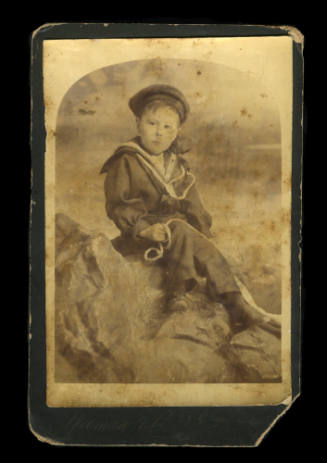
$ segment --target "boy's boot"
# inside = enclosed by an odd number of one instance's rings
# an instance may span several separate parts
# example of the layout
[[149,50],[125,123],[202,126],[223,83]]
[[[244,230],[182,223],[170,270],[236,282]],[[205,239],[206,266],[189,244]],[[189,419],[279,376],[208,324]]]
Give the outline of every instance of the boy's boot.
[[166,306],[168,310],[172,312],[179,311],[183,311],[187,310],[190,306],[190,301],[187,295],[190,292],[197,286],[197,282],[193,279],[189,279],[179,283],[178,285],[174,284],[171,284],[166,287]]
[[240,292],[229,292],[220,295],[221,301],[227,310],[230,316],[231,322],[235,331],[240,331],[244,330],[250,326],[256,325],[280,338],[281,336],[281,327],[279,323],[269,317],[269,314],[265,315],[261,313],[245,300]]

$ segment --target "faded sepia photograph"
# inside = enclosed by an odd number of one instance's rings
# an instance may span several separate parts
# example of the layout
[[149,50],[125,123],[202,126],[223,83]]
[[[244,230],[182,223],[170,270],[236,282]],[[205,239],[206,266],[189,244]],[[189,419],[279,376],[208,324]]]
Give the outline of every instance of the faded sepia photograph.
[[[48,248],[47,299],[47,318],[48,380],[55,397],[49,404],[69,405],[110,405],[111,387],[126,385],[124,400],[120,395],[117,405],[161,405],[168,390],[168,405],[184,404],[182,387],[186,384],[190,405],[207,403],[206,385],[210,386],[213,406],[224,385],[225,403],[233,404],[233,394],[251,391],[244,403],[274,403],[289,396],[290,239],[290,211],[291,89],[291,40],[286,37],[269,38],[201,39],[143,39],[50,41],[44,49],[45,95],[47,138],[47,244]],[[107,400],[95,400],[95,391],[107,391]],[[67,68],[60,65],[61,55],[67,55]],[[278,394],[264,396],[276,386]],[[276,67],[275,61],[286,63],[284,68]],[[241,394],[234,404],[243,404]],[[176,402],[173,387],[179,388]],[[70,84],[60,84],[61,77]]]

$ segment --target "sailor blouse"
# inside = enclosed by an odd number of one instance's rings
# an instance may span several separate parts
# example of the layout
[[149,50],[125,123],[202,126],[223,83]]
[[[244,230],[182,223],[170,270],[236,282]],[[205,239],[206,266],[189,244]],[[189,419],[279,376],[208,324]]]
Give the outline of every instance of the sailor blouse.
[[183,155],[170,153],[166,169],[163,168],[163,159],[161,165],[134,140],[119,147],[103,166],[101,173],[106,173],[105,185],[106,209],[108,217],[114,221],[124,237],[129,237],[135,240],[140,239],[139,233],[144,229],[156,223],[165,223],[172,218],[182,219],[210,238],[211,217],[203,206],[196,188],[195,179]]

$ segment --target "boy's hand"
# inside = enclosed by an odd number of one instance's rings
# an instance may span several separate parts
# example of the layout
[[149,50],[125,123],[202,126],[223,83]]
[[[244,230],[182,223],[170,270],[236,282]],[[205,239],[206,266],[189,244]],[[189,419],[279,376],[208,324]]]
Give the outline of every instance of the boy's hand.
[[163,242],[167,240],[167,235],[164,224],[157,223],[150,226],[140,232],[139,234],[141,237],[146,238],[153,241],[159,242]]

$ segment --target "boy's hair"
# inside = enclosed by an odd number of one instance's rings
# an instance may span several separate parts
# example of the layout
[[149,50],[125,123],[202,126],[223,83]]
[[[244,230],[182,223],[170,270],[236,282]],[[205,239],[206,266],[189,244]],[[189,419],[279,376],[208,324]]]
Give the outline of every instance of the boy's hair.
[[180,124],[182,124],[182,120],[181,115],[182,108],[177,109],[179,108],[177,106],[182,103],[176,102],[172,103],[166,100],[161,98],[157,98],[157,99],[151,101],[144,106],[142,108],[139,112],[138,116],[136,117],[142,117],[142,116],[145,112],[150,110],[155,111],[160,108],[164,107],[168,107],[174,111],[178,116],[179,118]]

